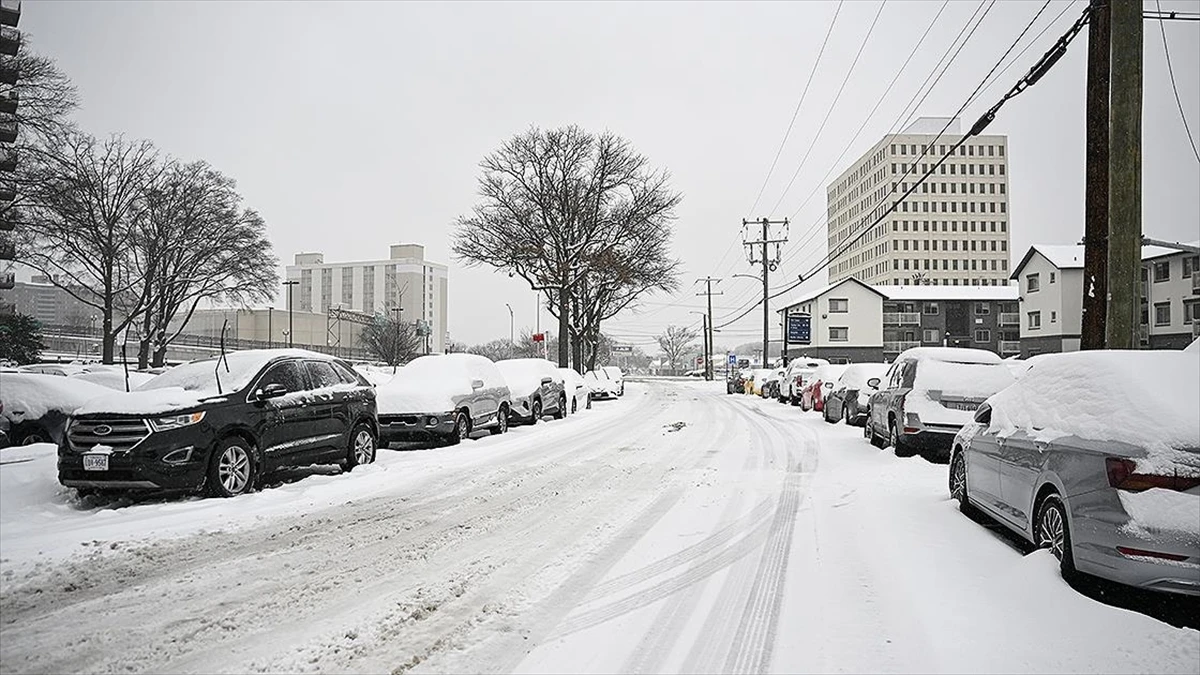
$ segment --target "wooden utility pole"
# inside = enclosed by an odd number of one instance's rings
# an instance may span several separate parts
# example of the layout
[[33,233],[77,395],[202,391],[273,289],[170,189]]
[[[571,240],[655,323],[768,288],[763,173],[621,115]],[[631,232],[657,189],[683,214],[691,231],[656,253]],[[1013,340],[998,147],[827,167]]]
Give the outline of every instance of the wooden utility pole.
[[1107,340],[1106,321],[1108,297],[1109,198],[1110,32],[1110,0],[1091,0],[1090,7],[1087,66],[1086,105],[1086,180],[1083,294],[1082,303],[1081,350],[1104,349]]
[[1137,334],[1140,321],[1141,219],[1141,194],[1142,190],[1141,145],[1143,74],[1143,21],[1141,0],[1110,0],[1111,62],[1109,205],[1108,305],[1106,319],[1107,347],[1111,349],[1130,349],[1138,346]]
[[710,361],[709,357],[713,349],[713,329],[712,304],[711,299],[713,295],[722,295],[722,292],[713,293],[712,286],[712,282],[720,282],[719,278],[706,277],[705,279],[701,279],[706,285],[706,290],[695,295],[703,295],[707,296],[707,321],[705,331],[705,353],[706,359],[705,374],[706,380],[712,381],[714,375],[714,369]]
[[[769,287],[768,274],[770,270],[776,269],[780,260],[780,245],[788,240],[786,233],[776,238],[771,237],[770,226],[775,225],[782,225],[786,228],[789,223],[787,218],[777,221],[764,218],[757,221],[743,220],[743,228],[752,224],[761,224],[761,240],[743,241],[743,245],[747,247],[749,260],[752,265],[762,263],[762,273],[761,278],[763,289],[763,349],[761,362],[763,368],[768,368],[769,354],[769,332],[770,328],[769,299]],[[755,247],[761,245],[761,257],[757,260]],[[774,256],[770,255],[768,247],[774,243]]]

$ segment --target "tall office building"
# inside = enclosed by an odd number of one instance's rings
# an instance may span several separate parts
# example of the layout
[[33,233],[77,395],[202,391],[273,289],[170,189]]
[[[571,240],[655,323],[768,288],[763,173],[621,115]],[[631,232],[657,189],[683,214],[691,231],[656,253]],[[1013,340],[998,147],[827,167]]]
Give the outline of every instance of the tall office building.
[[295,256],[295,264],[286,268],[286,279],[299,282],[292,289],[292,306],[296,311],[324,313],[335,307],[371,314],[390,314],[398,307],[401,320],[410,323],[425,322],[430,328],[429,340],[430,352],[444,352],[447,327],[448,266],[424,260],[424,246],[417,244],[391,245],[389,260],[325,263],[323,253],[302,253]]
[[[899,285],[921,283],[940,285],[1007,285],[1009,275],[1009,202],[1006,135],[982,135],[971,138],[890,214],[872,227],[873,223],[962,137],[959,119],[921,118],[900,133],[887,135],[827,187],[827,217],[830,284],[852,277],[871,285]],[[949,121],[949,127],[941,137],[936,136]]]
[[[12,175],[17,165],[17,152],[14,146],[18,136],[18,119],[17,112],[19,97],[16,89],[19,78],[19,72],[15,60],[21,49],[22,35],[17,29],[21,14],[20,0],[0,0],[0,290],[8,291],[15,287],[15,275],[13,268],[16,252],[13,234],[17,224],[13,208],[16,191]],[[5,297],[0,297],[0,313],[14,311],[14,304],[6,292]]]

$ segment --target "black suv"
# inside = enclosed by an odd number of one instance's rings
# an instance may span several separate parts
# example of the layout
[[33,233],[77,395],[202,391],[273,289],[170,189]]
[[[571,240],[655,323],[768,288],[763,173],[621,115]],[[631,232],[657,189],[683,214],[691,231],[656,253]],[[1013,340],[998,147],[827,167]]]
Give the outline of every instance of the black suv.
[[182,365],[152,379],[131,393],[119,393],[86,403],[72,416],[58,450],[59,482],[82,493],[102,489],[172,489],[203,490],[211,496],[231,497],[256,488],[263,476],[280,468],[337,463],[348,469],[375,460],[377,433],[375,389],[346,363],[327,356],[301,350],[249,350]]

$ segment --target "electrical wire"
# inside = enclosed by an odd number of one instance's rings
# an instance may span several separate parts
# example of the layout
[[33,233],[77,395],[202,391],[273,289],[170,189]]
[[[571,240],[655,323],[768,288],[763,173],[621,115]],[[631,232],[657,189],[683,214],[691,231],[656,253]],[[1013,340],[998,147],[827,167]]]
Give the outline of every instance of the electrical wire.
[[1174,95],[1185,131],[1188,137],[1189,143],[1198,162],[1200,162],[1200,152],[1192,135],[1181,101],[1178,91],[1171,61],[1165,30],[1165,25],[1162,15],[1161,5],[1159,0],[1155,0],[1157,9],[1160,14],[1158,20],[1162,37],[1163,46],[1171,84]]

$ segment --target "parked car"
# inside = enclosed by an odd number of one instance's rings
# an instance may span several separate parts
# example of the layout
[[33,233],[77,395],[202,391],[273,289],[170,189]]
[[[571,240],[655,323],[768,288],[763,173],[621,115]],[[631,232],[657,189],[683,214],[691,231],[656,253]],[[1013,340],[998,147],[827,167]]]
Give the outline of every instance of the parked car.
[[745,374],[740,370],[735,369],[730,371],[726,381],[728,394],[741,393],[745,393]]
[[111,395],[113,390],[90,382],[76,381],[66,377],[42,373],[18,372],[14,373],[0,373],[0,415],[5,421],[6,431],[0,445],[26,445],[34,443],[59,443],[68,419],[78,408],[90,400]]
[[947,347],[918,347],[901,353],[882,379],[870,378],[867,385],[877,389],[870,396],[864,435],[880,448],[890,445],[897,456],[909,456],[925,450],[931,458],[948,461],[954,435],[970,421],[975,410],[986,398],[1012,384],[1014,379],[1009,368],[995,353],[983,350]]
[[864,424],[870,392],[867,381],[872,378],[884,378],[889,365],[880,363],[849,364],[838,378],[824,402],[823,415],[826,422],[835,423],[840,419],[845,421],[847,425],[860,426]]
[[617,388],[617,396],[623,396],[625,392],[624,381],[624,374],[618,366],[605,366],[601,369],[606,373]]
[[590,390],[583,376],[571,368],[557,368],[563,379],[564,387],[568,401],[569,412],[573,414],[577,412],[581,406],[586,407],[589,399]]
[[231,497],[253,490],[264,476],[281,468],[338,463],[348,470],[374,460],[377,437],[375,390],[345,362],[310,351],[290,350],[247,350],[178,366],[126,394],[105,389],[106,395],[86,403],[76,411],[58,448],[59,483],[85,491],[96,489],[169,489],[202,490],[211,496]]
[[1030,360],[1030,368],[1011,386],[989,398],[954,439],[949,474],[949,491],[965,511],[978,509],[1037,546],[1050,549],[1066,574],[1078,571],[1149,590],[1200,596],[1200,408],[1200,354],[1165,350],[1157,351],[1096,351],[1041,355]]
[[802,356],[793,358],[789,363],[781,384],[781,393],[785,401],[797,406],[801,405],[802,392],[813,372],[822,365],[827,365],[828,361],[824,359]]
[[617,397],[619,389],[606,372],[602,369],[588,371],[584,375],[585,381],[590,389],[592,399],[608,399]]
[[813,373],[802,393],[801,408],[805,410],[812,410],[823,413],[825,399],[832,390],[836,379],[845,371],[847,365],[835,364],[827,364],[819,367]]
[[536,424],[546,414],[550,414],[556,419],[561,419],[567,415],[567,400],[562,376],[555,365],[546,359],[536,358],[522,358],[497,361],[496,365],[503,376],[511,392],[510,422],[525,424]]
[[68,376],[74,380],[80,380],[103,386],[113,390],[122,391],[130,391],[153,379],[157,375],[130,370],[127,376],[123,369],[119,368],[112,369],[94,369],[70,375]]
[[378,386],[378,418],[381,442],[386,446],[394,442],[411,441],[456,444],[465,439],[475,430],[487,428],[495,435],[508,430],[512,398],[507,384],[497,365],[485,357],[472,354],[454,353],[450,354],[421,356],[398,370],[395,376],[386,383]]
[[757,368],[750,371],[745,380],[746,393],[762,397],[762,386],[772,371],[768,369]]

